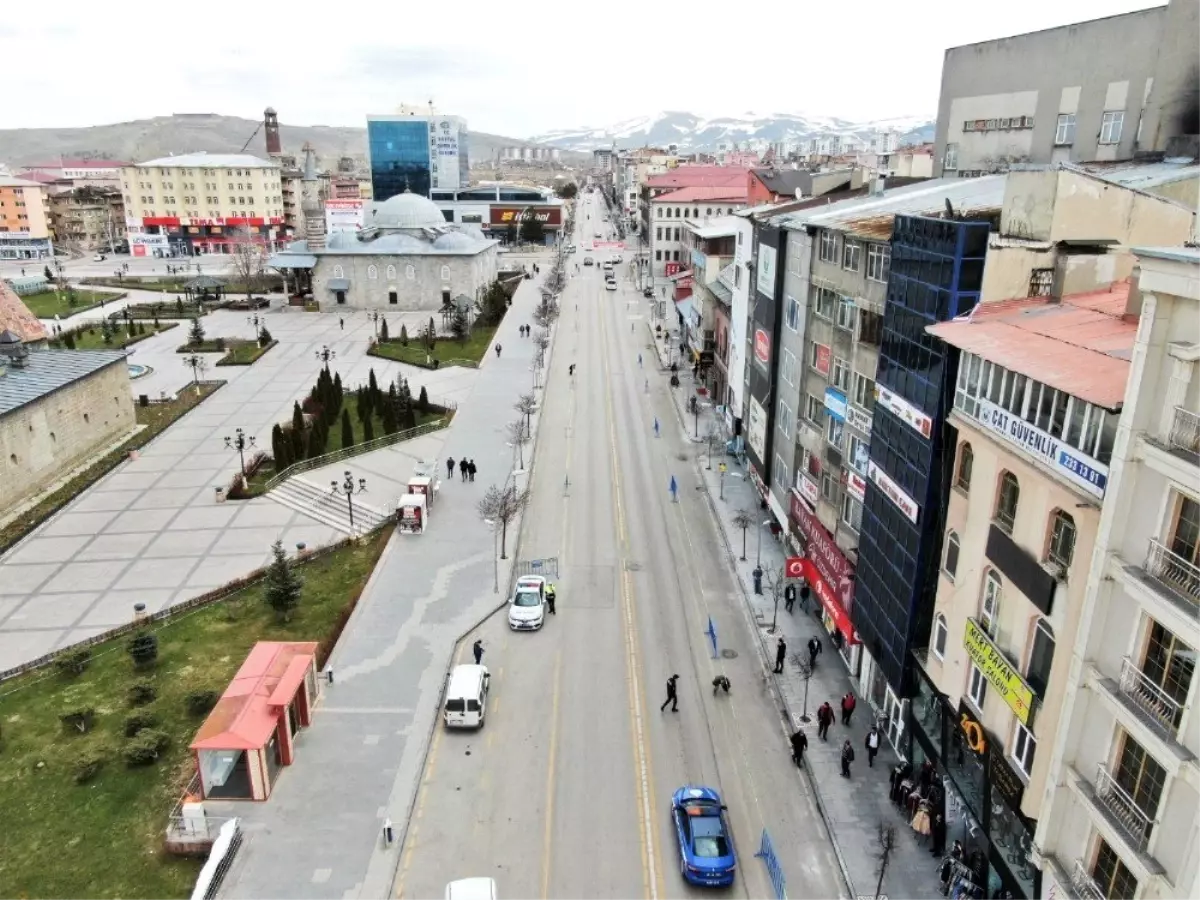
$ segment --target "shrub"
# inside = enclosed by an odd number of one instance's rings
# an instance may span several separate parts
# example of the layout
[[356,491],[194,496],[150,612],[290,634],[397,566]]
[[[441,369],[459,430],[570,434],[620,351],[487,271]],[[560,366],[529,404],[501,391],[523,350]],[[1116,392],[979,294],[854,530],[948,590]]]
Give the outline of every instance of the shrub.
[[60,716],[60,720],[66,728],[75,730],[82,734],[90,730],[95,718],[95,709],[90,707],[82,707],[68,711]]
[[90,650],[83,648],[62,653],[55,659],[54,668],[61,674],[68,677],[75,677],[83,673],[89,664],[91,659]]
[[158,638],[153,632],[142,632],[133,637],[128,646],[128,651],[136,667],[140,668],[147,667],[153,664],[157,658],[158,652]]
[[245,477],[239,472],[234,475],[226,492],[227,499],[234,500],[240,500],[249,498],[248,496]]
[[140,732],[126,744],[122,754],[128,767],[135,767],[152,765],[159,757],[162,751],[166,749],[170,742],[169,736],[160,730],[147,729]]
[[83,753],[78,757],[73,765],[73,779],[76,785],[80,785],[90,782],[99,774],[106,761],[105,756],[99,751],[94,749]]
[[189,715],[197,717],[207,714],[216,704],[220,695],[214,690],[196,690],[187,694],[185,698],[185,705]]
[[409,342],[409,338],[406,326],[402,324],[399,340],[402,346],[408,346]]
[[127,693],[127,698],[130,706],[142,706],[153,702],[157,696],[157,691],[155,687],[152,683],[145,681],[138,681],[130,686]]
[[133,737],[143,730],[152,728],[158,724],[158,717],[152,713],[148,712],[140,712],[129,716],[125,719],[124,726],[124,733],[126,737]]
[[260,347],[265,347],[269,345],[273,339],[267,328],[263,326],[260,331],[258,341]]
[[215,338],[214,344],[217,351],[225,352],[226,348],[226,339],[222,337]]

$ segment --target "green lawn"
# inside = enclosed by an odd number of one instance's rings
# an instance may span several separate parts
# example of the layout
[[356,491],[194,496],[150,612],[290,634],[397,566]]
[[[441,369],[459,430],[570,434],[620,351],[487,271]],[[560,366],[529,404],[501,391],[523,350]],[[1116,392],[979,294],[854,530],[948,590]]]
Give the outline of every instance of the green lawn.
[[[196,304],[182,303],[177,303],[172,299],[166,299],[161,302],[151,302],[136,304],[131,304],[126,307],[131,317],[136,320],[167,319],[192,319],[200,317],[206,314],[208,310]],[[121,310],[116,315],[123,320],[126,310]]]
[[[109,343],[104,342],[101,326],[93,326],[72,332],[75,350],[122,349],[177,326],[177,322],[160,323],[156,330],[151,322],[140,322],[145,330],[145,334],[135,334],[131,338],[122,320],[119,324],[114,324]],[[50,340],[49,345],[57,349],[66,349],[67,347],[62,336]]]
[[[126,276],[120,279],[108,276],[87,278],[85,283],[110,287],[122,287],[128,289],[167,290],[173,293],[182,293],[187,283],[197,277],[194,272],[186,276],[171,276],[159,278],[147,276]],[[267,277],[253,289],[256,294],[267,292],[281,292],[283,288],[282,279],[271,277]],[[234,299],[236,294],[246,295],[245,284],[237,282],[228,282],[223,285],[225,298]]]
[[226,344],[229,349],[225,356],[215,364],[219,366],[247,366],[252,364],[279,342],[273,341],[262,347],[257,342],[251,341],[242,342],[226,340]]
[[97,291],[82,289],[74,289],[74,304],[70,303],[67,292],[44,291],[39,293],[25,295],[20,298],[36,317],[52,319],[56,314],[64,318],[100,306],[102,300],[106,303],[122,298],[126,294],[107,291]]
[[[254,586],[160,628],[158,664],[148,674],[135,674],[122,637],[94,648],[90,667],[73,679],[47,669],[0,684],[0,760],[0,809],[4,810],[4,852],[0,859],[0,897],[77,897],[170,898],[189,895],[202,862],[168,856],[161,850],[166,818],[193,771],[188,746],[203,718],[188,715],[183,701],[189,692],[203,689],[222,690],[257,640],[319,640],[324,650],[333,644],[389,537],[386,529],[360,545],[347,546],[302,566],[304,597],[290,624],[280,624],[262,599],[262,585]],[[172,742],[154,766],[129,769],[121,759],[124,720],[132,711],[126,699],[131,682],[144,679],[154,683],[158,698],[135,711],[153,713]],[[106,763],[95,780],[82,786],[74,784],[71,764],[87,750],[103,754]],[[90,733],[67,732],[58,720],[64,709],[92,706],[98,714]],[[297,777],[285,770],[282,779]]]
[[407,347],[395,339],[379,344],[370,351],[371,355],[428,368],[427,355],[436,360],[441,367],[458,365],[477,366],[484,354],[492,350],[492,342],[496,330],[495,326],[476,325],[466,340],[461,342],[451,338],[439,338],[431,352],[415,338],[410,338]]

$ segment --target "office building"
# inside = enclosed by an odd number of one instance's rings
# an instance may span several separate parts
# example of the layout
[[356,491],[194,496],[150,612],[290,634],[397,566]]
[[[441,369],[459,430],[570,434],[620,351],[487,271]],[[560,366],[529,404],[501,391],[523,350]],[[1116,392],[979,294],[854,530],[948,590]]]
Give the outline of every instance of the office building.
[[454,190],[467,187],[469,183],[469,145],[466,121],[460,117],[439,115],[434,109],[422,110],[401,107],[401,111],[391,115],[369,115],[367,122],[368,153],[373,199],[382,201],[407,191],[429,198],[433,189]]
[[0,259],[32,259],[53,258],[53,243],[51,233],[46,189],[37,182],[0,175]]
[[472,187],[456,190],[434,189],[432,199],[447,221],[457,225],[472,226],[505,243],[515,243],[521,238],[521,224],[526,218],[535,217],[541,227],[542,239],[546,244],[553,244],[561,233],[566,217],[566,204],[551,188],[507,183],[485,182]]

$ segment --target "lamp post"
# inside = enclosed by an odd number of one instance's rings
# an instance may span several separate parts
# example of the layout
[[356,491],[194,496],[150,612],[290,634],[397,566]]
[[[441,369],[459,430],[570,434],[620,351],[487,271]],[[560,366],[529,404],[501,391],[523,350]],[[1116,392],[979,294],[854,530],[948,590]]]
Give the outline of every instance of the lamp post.
[[257,313],[255,315],[247,317],[247,321],[254,328],[255,338],[256,342],[259,338],[260,333],[260,327],[265,324],[265,317],[261,318]]
[[329,367],[329,360],[336,358],[336,352],[326,345],[320,350],[315,352],[315,355],[318,360],[322,361],[327,371]]
[[764,520],[761,525],[758,532],[758,542],[756,558],[756,566],[761,568],[761,560],[762,538],[763,529],[767,527],[771,524],[771,520]]
[[373,323],[374,331],[374,335],[378,338],[378,323],[381,317],[379,311],[376,310],[369,313],[367,317]]
[[253,448],[256,440],[254,436],[247,435],[241,427],[237,427],[233,437],[227,436],[224,438],[226,449],[236,450],[239,453],[242,475],[245,476],[245,469],[244,452],[246,448]]
[[355,480],[350,471],[346,470],[344,474],[344,479],[340,482],[335,479],[331,481],[331,493],[342,493],[346,496],[348,507],[348,513],[351,532],[353,534],[355,528],[352,497],[356,493],[365,492],[366,478],[359,478],[356,485]]
[[184,357],[182,361],[185,366],[189,366],[192,370],[196,393],[200,395],[199,374],[208,366],[205,360],[200,354],[192,354]]

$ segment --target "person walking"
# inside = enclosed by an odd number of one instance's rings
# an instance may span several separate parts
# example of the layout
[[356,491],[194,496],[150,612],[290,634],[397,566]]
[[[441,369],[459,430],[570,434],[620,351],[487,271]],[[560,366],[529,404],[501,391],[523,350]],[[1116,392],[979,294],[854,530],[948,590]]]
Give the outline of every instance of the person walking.
[[755,595],[762,595],[763,593],[762,587],[763,571],[761,565],[756,565],[755,569],[752,572],[754,591]]
[[460,477],[463,482],[467,482],[469,464],[467,459],[464,456],[459,462]]
[[477,469],[473,459],[468,461],[468,481],[473,483],[474,482]]
[[810,670],[815,668],[817,657],[823,650],[822,644],[820,640],[817,636],[813,636],[808,642],[807,647],[810,659]]
[[841,750],[841,775],[846,778],[851,778],[850,765],[854,759],[854,751],[849,739],[846,739]]
[[475,662],[476,665],[480,665],[484,651],[482,639],[477,639],[474,643],[472,649]]
[[344,318],[339,318],[339,323],[340,329],[344,331]]
[[453,477],[455,467],[456,463],[453,457],[448,457],[446,462],[447,472],[447,478],[449,479]]
[[501,357],[502,346],[498,343],[495,347],[495,353],[497,358]]
[[642,355],[640,352],[638,355],[638,364],[640,369],[643,365],[643,360]]
[[556,615],[556,588],[554,583],[549,583],[546,589],[546,602],[548,613]]
[[841,700],[841,708],[842,714],[841,718],[843,726],[849,726],[851,723],[851,717],[856,705],[856,698],[852,692],[848,692]]
[[817,711],[818,731],[818,735],[821,740],[827,740],[828,731],[834,720],[834,713],[832,708],[828,701],[825,701]]
[[673,712],[677,712],[677,688],[676,683],[680,676],[678,674],[674,674],[667,679],[666,686],[667,696],[660,708],[660,712],[665,710],[667,705],[671,704]]
[[808,745],[808,741],[804,732],[798,729],[791,737],[790,741],[792,749],[792,757],[798,767],[802,766],[804,753]]
[[864,745],[867,752],[869,767],[873,767],[873,762],[879,750],[879,735],[877,726],[873,725],[865,738]]
[[569,367],[569,376],[573,377],[575,369],[575,364],[570,364]]
[[800,597],[801,611],[807,613],[809,610],[810,589],[808,583],[804,582],[800,589]]
[[795,585],[789,583],[785,588],[784,592],[785,602],[785,611],[790,614],[792,613],[796,598],[796,590]]
[[672,502],[677,502],[678,498],[677,494],[678,486],[674,475],[671,475],[669,483],[669,491],[671,495]]
[[777,642],[775,666],[774,671],[775,674],[780,674],[784,672],[784,665],[786,657],[786,644],[784,638],[780,637]]

